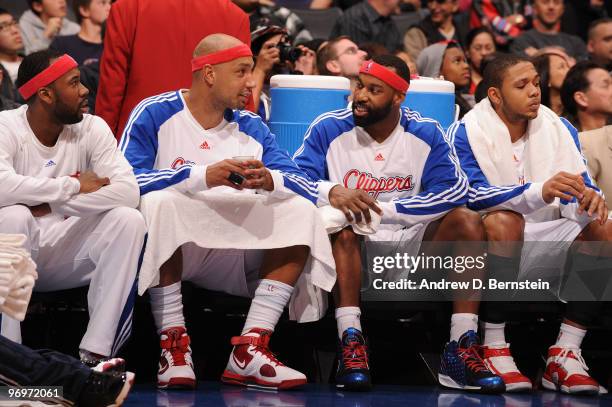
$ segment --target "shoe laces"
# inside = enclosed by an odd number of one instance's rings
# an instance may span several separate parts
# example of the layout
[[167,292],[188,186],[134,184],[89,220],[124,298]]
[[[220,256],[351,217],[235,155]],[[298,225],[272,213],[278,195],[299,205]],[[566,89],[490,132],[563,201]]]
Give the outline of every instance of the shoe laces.
[[367,358],[367,350],[366,346],[358,341],[354,341],[350,340],[346,345],[343,345],[343,361],[346,368],[351,369],[368,369]]
[[479,354],[478,345],[472,345],[467,348],[458,348],[458,353],[461,358],[469,369],[475,372],[488,371],[488,370]]
[[270,363],[276,366],[284,366],[277,358],[275,354],[270,350],[268,346],[269,342],[269,333],[263,330],[259,335],[259,341],[255,344],[253,344],[253,351],[258,353],[268,359]]
[[190,341],[188,336],[185,334],[180,335],[176,332],[169,332],[165,334],[168,338],[169,346],[164,348],[171,356],[171,366],[183,366],[188,364],[186,356],[188,356],[190,351],[189,346]]
[[[494,366],[497,370],[503,373],[512,372],[520,372],[512,356],[492,356],[484,360],[485,366],[489,367],[489,364]],[[489,347],[494,349],[496,348],[503,349],[509,345],[500,346],[499,347],[491,346]]]
[[590,370],[589,369],[584,359],[581,354],[581,349],[576,347],[563,347],[560,353],[554,357],[554,361],[563,365],[566,363],[568,359],[575,359],[579,363],[580,367],[586,371]]

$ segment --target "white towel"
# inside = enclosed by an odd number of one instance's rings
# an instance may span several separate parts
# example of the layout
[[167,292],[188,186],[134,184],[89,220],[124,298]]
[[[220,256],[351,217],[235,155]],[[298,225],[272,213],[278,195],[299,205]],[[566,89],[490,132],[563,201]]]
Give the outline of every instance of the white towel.
[[29,253],[22,248],[25,241],[26,237],[22,235],[0,235],[0,312],[18,320],[23,320],[27,311],[28,304],[30,300],[35,281],[37,277],[36,266],[32,260]]
[[381,222],[381,216],[377,213],[371,210],[370,212],[371,216],[371,223],[364,223],[348,222],[344,213],[340,210],[335,208],[330,205],[325,205],[318,208],[319,213],[322,218],[325,227],[328,234],[332,234],[340,231],[349,225],[351,225],[355,233],[361,235],[370,235],[376,233]]
[[310,259],[296,286],[289,308],[291,318],[303,322],[316,321],[324,315],[327,304],[325,292],[330,292],[336,281],[335,265],[327,233],[315,206],[303,198],[297,196],[284,200],[280,200],[256,194],[227,194],[208,191],[191,195],[187,195],[172,189],[143,195],[140,208],[148,225],[148,239],[139,276],[139,295],[159,283],[159,267],[184,243],[193,242],[202,248],[219,249],[229,248],[240,249],[267,249],[303,245],[310,246]]
[[[529,122],[526,136],[525,155],[525,182],[543,182],[562,170],[574,174],[581,174],[588,170],[567,128],[556,114],[544,105],[540,105],[537,117]],[[486,97],[464,116],[468,139],[472,150],[481,169],[491,185],[500,186],[515,185],[517,182],[516,167],[512,160],[513,154],[512,145],[508,129],[499,117]]]

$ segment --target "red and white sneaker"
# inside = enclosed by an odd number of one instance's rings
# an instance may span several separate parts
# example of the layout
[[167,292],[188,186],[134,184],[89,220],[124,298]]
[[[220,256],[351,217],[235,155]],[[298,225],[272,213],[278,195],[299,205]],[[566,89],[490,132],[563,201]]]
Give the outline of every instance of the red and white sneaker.
[[571,394],[598,395],[600,391],[600,386],[587,372],[588,368],[581,354],[580,348],[567,348],[554,345],[549,348],[546,368],[542,380],[543,387],[547,389],[560,391],[564,393]]
[[165,330],[160,333],[160,341],[161,353],[158,372],[158,388],[165,389],[194,389],[196,386],[196,381],[191,354],[190,339],[186,331],[185,327],[173,327]]
[[507,392],[513,392],[528,391],[532,389],[532,383],[526,376],[521,373],[515,363],[508,344],[505,345],[481,346],[482,358],[486,367],[495,374],[501,377],[504,382]]
[[230,340],[234,347],[225,370],[221,378],[224,383],[254,387],[276,389],[287,389],[306,384],[307,380],[305,375],[282,364],[269,349],[268,345],[272,331],[257,328],[253,328],[243,336],[234,337]]

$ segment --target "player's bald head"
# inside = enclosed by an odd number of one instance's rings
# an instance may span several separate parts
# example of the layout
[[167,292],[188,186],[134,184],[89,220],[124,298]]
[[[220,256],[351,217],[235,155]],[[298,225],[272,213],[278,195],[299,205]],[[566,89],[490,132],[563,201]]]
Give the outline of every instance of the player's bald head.
[[200,41],[194,50],[193,57],[197,57],[206,55],[227,49],[243,44],[243,42],[236,38],[232,36],[225,34],[219,33],[215,33],[207,36]]

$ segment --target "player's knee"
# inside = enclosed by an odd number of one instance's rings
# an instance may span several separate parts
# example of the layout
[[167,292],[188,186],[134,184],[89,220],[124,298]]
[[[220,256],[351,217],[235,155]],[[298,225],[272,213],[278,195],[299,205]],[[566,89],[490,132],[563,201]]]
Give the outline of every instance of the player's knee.
[[343,248],[350,248],[356,246],[354,245],[359,245],[359,238],[352,228],[348,227],[343,229],[335,235],[333,239],[334,243],[334,247]]
[[146,224],[143,215],[137,209],[126,207],[118,207],[109,211],[107,215],[107,221],[125,230],[127,230],[136,235],[144,235],[146,232]]
[[29,235],[35,222],[35,219],[30,210],[25,205],[14,205],[6,207],[0,208],[0,233],[17,234],[22,234]]
[[141,196],[141,207],[145,206],[150,210],[169,203],[174,199],[174,195],[170,191],[164,190],[159,190],[157,191],[153,191]]
[[463,207],[459,207],[452,210],[447,216],[445,220],[447,227],[455,233],[457,240],[463,240],[470,241],[468,240],[481,241],[485,239],[485,232],[481,217],[478,213],[467,208]]
[[515,212],[507,211],[497,211],[486,216],[484,222],[487,238],[490,241],[523,241],[525,222],[523,216]]

